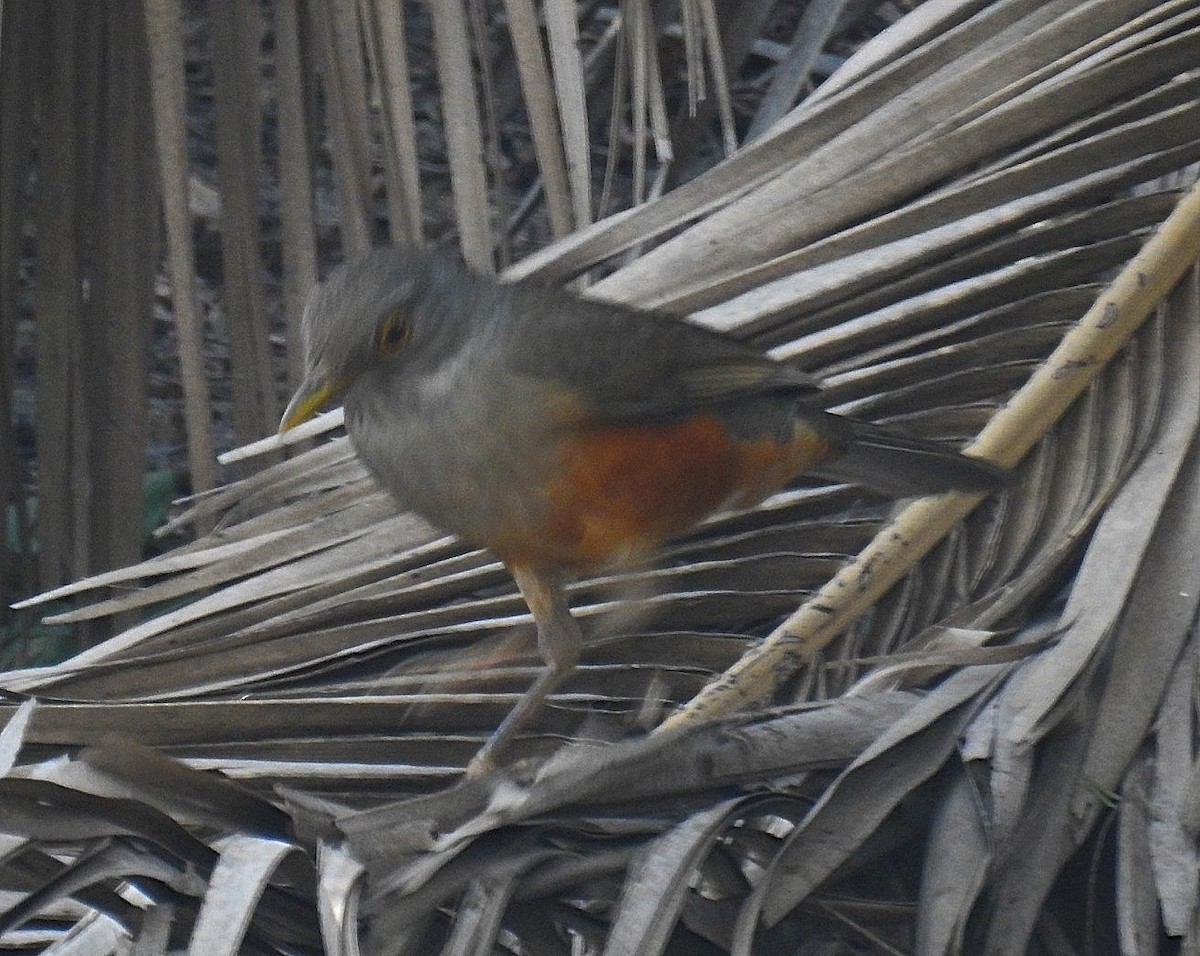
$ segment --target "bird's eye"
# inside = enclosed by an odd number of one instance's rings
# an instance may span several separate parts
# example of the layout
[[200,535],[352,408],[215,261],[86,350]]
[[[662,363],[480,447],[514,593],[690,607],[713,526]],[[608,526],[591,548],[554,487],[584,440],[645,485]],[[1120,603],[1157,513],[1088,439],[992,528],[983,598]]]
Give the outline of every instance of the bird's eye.
[[411,337],[411,326],[406,316],[398,310],[390,313],[379,326],[377,333],[377,347],[379,352],[388,357],[398,354],[405,346]]

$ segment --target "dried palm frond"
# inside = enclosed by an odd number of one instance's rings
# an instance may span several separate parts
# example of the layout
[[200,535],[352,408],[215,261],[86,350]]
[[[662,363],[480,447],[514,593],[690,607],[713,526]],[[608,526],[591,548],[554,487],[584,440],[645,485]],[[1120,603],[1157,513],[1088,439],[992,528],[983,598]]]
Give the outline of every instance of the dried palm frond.
[[[498,562],[392,509],[340,437],[195,500],[179,521],[217,520],[216,529],[167,556],[57,592],[57,598],[96,590],[102,600],[59,617],[71,621],[147,608],[158,612],[62,665],[0,674],[0,687],[37,701],[13,707],[1,739],[10,926],[52,937],[65,926],[98,952],[123,933],[155,952],[190,938],[193,951],[357,951],[361,941],[382,952],[790,952],[838,938],[873,952],[1084,952],[1100,937],[1146,952],[1166,935],[1198,947],[1196,761],[1198,466],[1200,299],[1193,269],[1018,467],[1010,489],[976,509],[774,695],[774,707],[648,735],[637,732],[721,674],[827,582],[889,522],[887,507],[847,486],[798,485],[749,513],[718,517],[667,549],[655,571],[576,583],[571,596],[590,639],[582,666],[520,748],[528,760],[501,778],[448,785],[530,679],[536,663],[523,606]],[[639,210],[596,223],[513,269],[568,279],[641,245],[646,254],[598,281],[592,295],[677,308],[766,345],[822,376],[838,408],[949,439],[969,440],[1018,391],[1153,235],[1168,236],[1178,271],[1198,254],[1194,164],[1200,160],[1200,3],[931,1],[864,48],[829,85],[736,156]],[[1191,223],[1178,233],[1158,230],[1173,213]]]

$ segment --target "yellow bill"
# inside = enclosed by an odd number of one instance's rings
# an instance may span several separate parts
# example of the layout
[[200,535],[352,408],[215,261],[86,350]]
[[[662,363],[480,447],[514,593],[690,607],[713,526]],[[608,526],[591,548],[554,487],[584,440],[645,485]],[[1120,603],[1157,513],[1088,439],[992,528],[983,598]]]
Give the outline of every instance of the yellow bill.
[[278,430],[279,434],[283,434],[312,418],[326,406],[336,401],[345,391],[349,384],[348,380],[339,378],[328,379],[305,380],[295,393],[285,411]]

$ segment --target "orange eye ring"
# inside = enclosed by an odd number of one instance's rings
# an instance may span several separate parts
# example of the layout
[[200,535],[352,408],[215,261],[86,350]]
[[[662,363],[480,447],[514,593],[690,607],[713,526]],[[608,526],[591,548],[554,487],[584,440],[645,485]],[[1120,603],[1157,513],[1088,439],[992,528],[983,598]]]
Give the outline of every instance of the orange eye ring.
[[390,357],[399,353],[407,344],[411,337],[411,326],[406,316],[401,311],[397,310],[390,313],[380,325],[377,332],[376,341],[377,350],[385,356]]

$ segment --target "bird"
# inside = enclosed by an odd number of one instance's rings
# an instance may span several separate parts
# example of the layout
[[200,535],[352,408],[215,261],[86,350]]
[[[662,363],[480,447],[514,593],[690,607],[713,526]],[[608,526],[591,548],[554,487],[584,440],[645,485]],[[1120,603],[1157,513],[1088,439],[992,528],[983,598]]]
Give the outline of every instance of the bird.
[[664,543],[717,512],[750,508],[805,473],[861,484],[898,498],[953,490],[988,493],[1003,485],[1004,469],[937,443],[832,413],[823,407],[819,381],[742,340],[674,315],[591,299],[533,278],[504,283],[471,270],[447,252],[391,244],[348,260],[312,289],[302,316],[303,375],[278,428],[285,433],[340,400],[349,439],[367,469],[401,507],[497,556],[509,570],[531,613],[544,668],[466,769],[472,776],[489,770],[579,661],[582,638],[564,588],[577,575],[645,564]]

